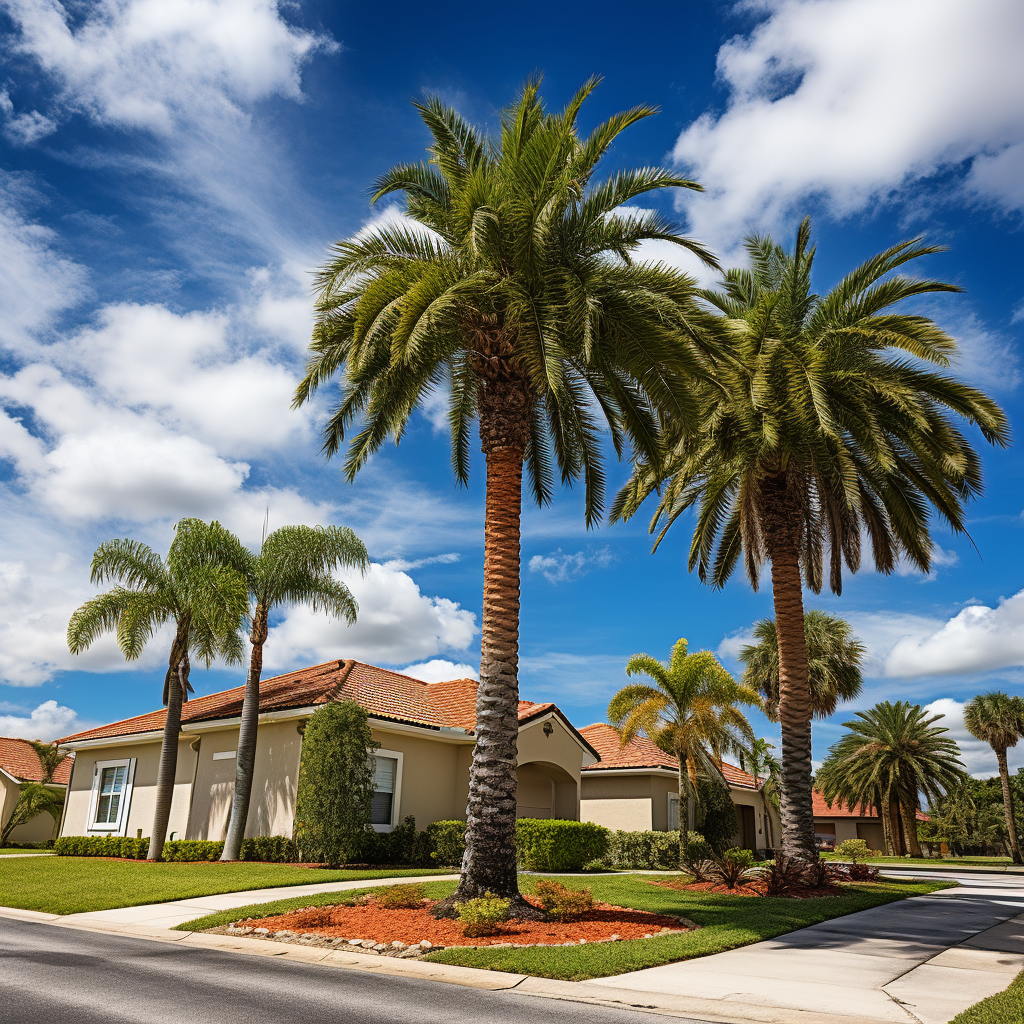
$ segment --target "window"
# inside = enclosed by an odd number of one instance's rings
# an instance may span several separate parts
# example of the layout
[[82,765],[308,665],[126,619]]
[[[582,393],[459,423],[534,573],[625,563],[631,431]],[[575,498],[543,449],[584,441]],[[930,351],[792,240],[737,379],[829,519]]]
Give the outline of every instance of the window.
[[390,831],[398,818],[402,764],[403,756],[401,752],[377,750],[372,757],[374,772],[374,793],[371,805],[371,824],[376,831]]
[[100,761],[95,764],[94,771],[89,830],[116,833],[122,832],[128,815],[135,764],[135,758],[115,761]]
[[679,827],[679,798],[678,793],[668,793],[668,819],[667,826],[669,831],[676,831]]

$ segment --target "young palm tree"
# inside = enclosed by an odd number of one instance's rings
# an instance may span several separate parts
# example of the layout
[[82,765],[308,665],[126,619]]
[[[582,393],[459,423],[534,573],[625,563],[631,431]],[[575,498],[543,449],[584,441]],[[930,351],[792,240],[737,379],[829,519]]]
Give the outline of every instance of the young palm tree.
[[934,280],[890,274],[902,265],[939,249],[905,241],[864,262],[824,296],[811,293],[810,220],[803,220],[791,254],[765,237],[747,239],[751,270],[729,270],[721,290],[702,293],[720,314],[720,330],[732,341],[732,358],[718,362],[714,386],[706,388],[699,429],[678,429],[662,462],[640,463],[612,509],[614,517],[628,517],[656,490],[661,496],[650,529],[661,537],[694,504],[698,513],[688,562],[702,580],[722,588],[742,556],[755,589],[766,561],[770,563],[779,653],[779,718],[782,728],[782,850],[788,858],[816,859],[811,786],[811,694],[809,688],[802,587],[820,592],[826,570],[830,589],[841,592],[844,563],[851,573],[860,567],[862,539],[867,538],[877,570],[889,574],[902,559],[923,571],[931,569],[933,512],[956,532],[964,531],[964,503],[981,492],[981,459],[954,421],[954,415],[978,426],[987,441],[1006,446],[1010,433],[1001,409],[981,392],[925,365],[947,366],[956,342],[927,317],[889,311],[900,300],[957,288]]
[[1016,825],[1014,809],[1007,764],[1007,749],[1015,746],[1024,733],[1024,702],[1018,697],[1012,697],[998,691],[976,696],[964,706],[964,725],[974,737],[989,744],[996,754],[1003,795],[1003,802],[1012,860],[1016,865],[1023,862]]
[[916,817],[920,793],[933,802],[964,779],[967,773],[959,759],[960,750],[946,728],[934,725],[943,715],[929,715],[919,706],[902,701],[880,703],[867,711],[856,713],[856,720],[843,724],[850,731],[834,744],[817,775],[818,786],[829,803],[839,800],[851,807],[858,803],[879,808],[888,851],[902,855],[898,824],[902,824],[907,850],[914,856],[921,856]]
[[[762,801],[766,843],[767,849],[774,849],[774,838],[771,811],[778,812],[780,799],[781,786],[780,782],[782,766],[780,760],[774,755],[775,745],[762,738],[757,738],[750,744],[748,750],[740,750],[740,767],[749,773],[757,780]],[[762,697],[762,711],[764,702]]]
[[435,98],[417,107],[433,139],[429,162],[396,166],[378,181],[374,198],[404,192],[406,225],[382,224],[338,244],[321,272],[311,359],[295,400],[300,404],[336,374],[341,374],[341,400],[326,428],[324,451],[332,457],[347,440],[346,474],[351,480],[389,435],[399,441],[414,410],[434,391],[447,390],[454,474],[461,484],[468,478],[472,427],[475,418],[486,463],[484,578],[481,661],[463,869],[457,892],[436,911],[451,914],[456,903],[489,891],[512,899],[512,916],[536,914],[518,894],[515,861],[516,771],[522,474],[527,466],[533,498],[543,506],[553,494],[553,463],[565,484],[583,477],[586,521],[600,519],[604,490],[602,426],[620,456],[627,444],[652,460],[659,449],[654,401],[683,421],[692,407],[692,379],[703,366],[705,316],[696,309],[692,279],[669,267],[634,260],[641,241],[659,238],[712,258],[655,212],[619,208],[653,191],[699,186],[660,168],[626,169],[599,183],[593,177],[598,163],[622,130],[655,112],[644,106],[614,116],[583,138],[576,125],[580,106],[598,82],[586,82],[560,114],[548,113],[532,80],[501,120],[499,139],[489,139]]
[[671,659],[667,665],[644,653],[631,656],[626,667],[627,676],[648,675],[656,685],[629,684],[613,696],[608,708],[609,721],[616,727],[624,746],[641,733],[678,759],[679,847],[681,866],[688,861],[688,831],[693,829],[698,777],[724,783],[720,763],[726,752],[742,753],[755,739],[748,721],[736,704],[760,705],[756,692],[736,682],[709,650],[689,654],[686,639],[680,639],[673,647]]
[[65,798],[64,792],[50,788],[56,769],[69,756],[67,752],[60,751],[56,745],[33,740],[31,744],[40,762],[42,776],[39,780],[22,783],[17,801],[9,818],[0,834],[0,846],[6,846],[10,836],[16,828],[31,821],[40,813],[49,813],[55,823],[59,822]]
[[229,564],[239,542],[217,522],[207,523],[192,518],[179,521],[166,561],[144,543],[124,538],[101,544],[92,557],[91,581],[97,585],[116,580],[117,586],[82,605],[70,619],[66,641],[72,653],[81,653],[104,633],[113,631],[126,660],[136,660],[158,628],[169,622],[175,626],[163,688],[163,703],[167,708],[157,780],[155,813],[147,859],[160,860],[165,839],[173,794],[182,706],[192,688],[189,682],[190,657],[198,657],[208,666],[216,656],[230,663],[241,662],[242,650],[239,628],[248,608],[246,579]]
[[307,603],[315,610],[344,619],[351,625],[356,621],[357,605],[347,586],[331,574],[339,568],[352,568],[364,573],[369,564],[365,546],[349,528],[291,526],[279,529],[264,538],[259,555],[241,549],[237,566],[246,578],[250,595],[255,604],[251,617],[250,634],[251,651],[242,710],[236,760],[236,778],[230,818],[221,861],[239,860],[248,814],[254,769],[259,713],[259,690],[269,615],[279,605]]
[[[818,610],[809,610],[804,615],[804,628],[807,652],[808,681],[813,717],[827,718],[835,712],[839,702],[852,701],[860,692],[862,683],[861,666],[865,651],[863,644],[853,635],[852,629],[846,621]],[[762,693],[764,712],[771,721],[779,722],[779,654],[777,634],[774,619],[762,619],[754,625],[755,644],[743,646],[739,658],[745,667],[743,682]]]

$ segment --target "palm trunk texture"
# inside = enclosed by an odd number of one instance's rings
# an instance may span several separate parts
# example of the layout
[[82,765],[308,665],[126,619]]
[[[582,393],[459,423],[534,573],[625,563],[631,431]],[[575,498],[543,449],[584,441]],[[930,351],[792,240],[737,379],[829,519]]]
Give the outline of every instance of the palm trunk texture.
[[916,806],[911,798],[901,797],[900,804],[901,817],[903,828],[906,850],[912,857],[919,858],[923,855],[917,835],[917,829]]
[[263,660],[263,648],[268,632],[268,607],[258,603],[250,631],[251,653],[241,716],[240,729],[236,757],[236,778],[230,818],[221,861],[239,861],[246,826],[253,780],[258,728],[259,706],[259,692]]
[[883,838],[886,856],[897,856],[897,844],[894,838],[892,807],[887,793],[883,793],[880,798],[879,810],[883,829]]
[[808,862],[817,861],[813,815],[811,747],[811,725],[812,709],[809,685],[800,564],[795,546],[787,546],[788,550],[774,552],[772,559],[772,580],[779,655],[779,717],[782,737],[781,850],[786,857]]
[[470,771],[465,852],[457,891],[433,909],[437,916],[454,916],[456,904],[490,893],[510,900],[509,917],[542,919],[546,915],[525,900],[518,891],[515,827],[517,813],[518,659],[520,594],[520,540],[523,463],[528,426],[529,394],[520,382],[505,379],[485,382],[480,398],[480,436],[486,462],[485,549],[480,680],[476,700],[476,739]]
[[174,791],[182,706],[183,700],[186,695],[190,668],[188,656],[188,638],[189,626],[187,622],[179,622],[175,638],[172,647],[165,682],[165,701],[167,709],[159,763],[156,789],[154,818],[147,855],[148,861],[160,861],[167,831]]
[[684,766],[682,758],[679,758],[678,780],[677,826],[678,832],[679,862],[680,869],[683,869],[688,862],[688,831],[684,823],[683,809],[684,805]]
[[1003,798],[1004,812],[1009,836],[1009,840],[1012,862],[1016,864],[1021,864],[1023,859],[1017,834],[1012,794],[1009,781],[1006,749],[996,751]]

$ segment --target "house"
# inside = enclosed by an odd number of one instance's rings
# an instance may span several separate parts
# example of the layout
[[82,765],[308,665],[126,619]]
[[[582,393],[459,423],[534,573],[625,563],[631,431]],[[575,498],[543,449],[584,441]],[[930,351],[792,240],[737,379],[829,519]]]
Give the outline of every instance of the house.
[[[884,850],[883,826],[877,809],[856,804],[850,807],[840,802],[834,805],[829,804],[816,788],[813,793],[813,807],[815,836],[819,848],[829,850],[847,839],[864,839],[871,850]],[[927,814],[917,810],[916,815],[917,821],[929,821]]]
[[[431,683],[355,661],[334,661],[262,681],[260,688],[260,721],[252,794],[245,835],[291,835],[304,726],[318,707],[335,700],[354,700],[367,711],[376,748],[376,793],[373,803],[373,828],[385,832],[411,814],[421,829],[433,821],[465,817],[475,722],[476,680],[462,679]],[[153,819],[158,762],[166,711],[162,709],[63,738],[60,746],[77,752],[62,824],[61,835],[149,835]],[[183,708],[174,793],[167,838],[224,839],[234,787],[236,753],[244,686],[187,701]],[[525,817],[579,819],[581,769],[599,759],[596,751],[552,703],[519,702],[518,815]]]
[[[579,731],[598,754],[599,760],[582,768],[580,820],[594,822],[616,830],[674,830],[678,828],[679,814],[677,761],[644,736],[638,736],[623,747],[616,729],[606,724],[593,724]],[[721,769],[736,809],[737,827],[732,844],[752,850],[764,850],[769,844],[769,832],[765,819],[766,808],[756,779],[740,769],[723,761]],[[768,809],[771,819],[770,836],[777,840],[781,832],[776,811]]]
[[[36,751],[28,740],[0,736],[0,828],[6,826],[19,799],[22,782],[41,782],[44,776],[43,770]],[[54,838],[57,833],[58,822],[54,821],[50,814],[44,812],[14,829],[8,840],[14,843],[42,843]],[[57,767],[50,785],[53,789],[63,791],[67,788],[72,766],[72,758],[67,758]]]

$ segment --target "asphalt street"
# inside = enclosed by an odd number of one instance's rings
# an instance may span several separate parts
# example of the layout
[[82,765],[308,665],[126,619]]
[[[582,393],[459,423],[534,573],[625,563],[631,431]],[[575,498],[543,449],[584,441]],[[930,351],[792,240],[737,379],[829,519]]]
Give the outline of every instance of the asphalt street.
[[650,1014],[502,992],[485,991],[454,985],[293,963],[203,949],[184,949],[172,944],[5,919],[0,924],[0,1020],[5,1024],[276,1024],[514,1024],[647,1024],[659,1018]]

